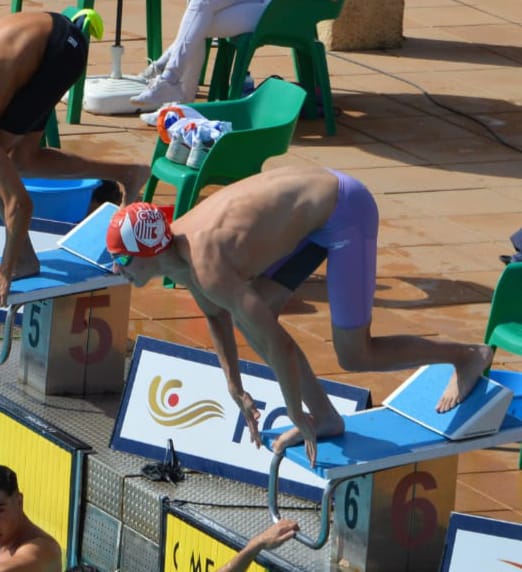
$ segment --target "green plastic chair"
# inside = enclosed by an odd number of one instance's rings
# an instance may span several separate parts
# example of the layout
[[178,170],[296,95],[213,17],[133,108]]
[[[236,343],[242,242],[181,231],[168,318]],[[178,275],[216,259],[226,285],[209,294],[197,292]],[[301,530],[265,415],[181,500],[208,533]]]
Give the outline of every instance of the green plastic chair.
[[152,201],[158,180],[162,180],[176,187],[177,193],[174,214],[176,219],[194,206],[202,188],[209,184],[228,184],[259,172],[267,158],[285,153],[290,145],[300,111],[306,95],[303,89],[293,84],[274,78],[270,78],[254,92],[245,98],[235,100],[194,103],[190,105],[208,119],[218,119],[232,122],[233,130],[221,137],[211,149],[199,170],[193,169],[185,165],[174,163],[164,156],[168,145],[158,138],[152,160],[151,175],[145,189],[143,199],[146,203]]
[[292,48],[297,81],[306,89],[307,97],[304,110],[307,117],[314,118],[318,116],[317,89],[320,90],[327,133],[331,135],[335,134],[336,127],[326,55],[324,44],[317,39],[317,23],[323,20],[334,19],[338,16],[342,8],[344,0],[272,0],[263,14],[254,32],[220,40],[208,100],[221,99],[231,99],[240,97],[244,80],[252,58],[259,47],[266,45],[274,45]]
[[499,347],[514,354],[522,355],[522,262],[514,262],[507,265],[500,277],[493,295],[489,317],[485,335],[485,342],[495,349]]
[[[517,355],[522,355],[522,262],[513,262],[508,264],[502,273],[496,286],[492,299],[489,317],[484,339],[485,343],[491,346],[495,352],[499,348]],[[486,375],[502,384],[504,375],[508,380],[517,376],[517,372],[499,372],[487,370]],[[510,387],[519,397],[522,393],[522,374],[520,374],[519,387],[515,384]],[[522,469],[522,447],[521,447],[519,463],[519,468]]]
[[[168,146],[158,137],[152,160],[151,175],[144,190],[143,201],[148,202],[152,201],[158,180],[164,181],[176,187],[177,191],[173,219],[179,218],[196,204],[201,189],[209,184],[225,185],[260,172],[263,164],[267,158],[286,153],[291,142],[302,105],[306,96],[305,91],[297,85],[277,79],[270,78],[258,87],[256,91],[244,98],[235,100],[195,103],[190,105],[208,119],[231,121],[233,130],[221,137],[210,150],[199,170],[175,163],[164,157]],[[165,285],[173,284],[165,280]]]

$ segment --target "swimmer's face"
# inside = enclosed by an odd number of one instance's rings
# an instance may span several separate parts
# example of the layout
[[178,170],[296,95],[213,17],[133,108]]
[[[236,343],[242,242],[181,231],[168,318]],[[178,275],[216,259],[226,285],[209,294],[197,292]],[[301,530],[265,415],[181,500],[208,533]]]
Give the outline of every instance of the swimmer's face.
[[0,491],[0,547],[9,544],[10,540],[15,534],[23,516],[23,505],[21,493],[15,492],[9,496],[5,491]]
[[144,286],[152,277],[149,261],[145,258],[135,257],[128,255],[115,255],[113,258],[113,265],[112,270],[114,274],[121,274],[131,283],[138,287]]

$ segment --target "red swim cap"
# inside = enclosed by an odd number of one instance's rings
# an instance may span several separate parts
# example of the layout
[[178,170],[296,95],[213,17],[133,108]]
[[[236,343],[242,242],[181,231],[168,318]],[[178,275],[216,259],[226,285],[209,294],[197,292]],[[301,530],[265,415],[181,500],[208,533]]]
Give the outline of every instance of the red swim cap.
[[165,250],[171,242],[173,237],[165,213],[152,203],[135,202],[126,207],[119,210],[113,215],[109,225],[106,238],[107,248],[110,253],[117,254],[127,254],[139,257],[150,257],[158,254]]

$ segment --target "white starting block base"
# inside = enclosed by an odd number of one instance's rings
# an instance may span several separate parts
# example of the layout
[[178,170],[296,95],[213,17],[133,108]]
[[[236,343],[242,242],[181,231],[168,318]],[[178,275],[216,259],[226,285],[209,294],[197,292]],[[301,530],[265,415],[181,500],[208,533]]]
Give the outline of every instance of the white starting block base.
[[[487,380],[481,381],[464,402],[449,412],[442,414],[434,413],[434,407],[442,392],[421,380],[432,377],[433,372],[441,375],[443,388],[447,384],[449,371],[444,367],[430,366],[422,369],[401,387],[407,393],[427,385],[434,395],[429,399],[417,399],[415,395],[410,395],[413,408],[408,400],[401,405],[409,414],[399,413],[387,407],[379,407],[345,416],[345,433],[333,438],[318,442],[316,466],[311,469],[303,443],[287,448],[282,455],[274,455],[270,472],[269,489],[269,510],[273,519],[278,521],[279,515],[277,507],[277,486],[279,466],[283,458],[289,459],[327,480],[322,499],[320,532],[316,540],[298,532],[297,539],[312,548],[321,548],[328,539],[330,522],[331,497],[339,485],[362,475],[371,475],[378,471],[455,455],[464,452],[522,440],[522,419],[508,414],[503,419],[499,428],[491,433],[477,435],[477,426],[483,432],[486,427],[493,428],[495,423],[485,423],[485,419],[497,419],[501,408],[508,409],[511,392]],[[268,448],[272,448],[273,440],[290,427],[284,427],[262,432],[263,441]],[[450,441],[444,434],[463,434],[475,436]],[[400,391],[393,394],[389,400],[397,408],[402,396]],[[426,420],[437,420],[437,431],[428,428]],[[388,569],[388,563],[384,559],[380,569]],[[336,508],[343,503],[336,503]]]
[[120,391],[123,386],[128,320],[130,305],[130,285],[123,277],[110,273],[63,249],[56,249],[38,253],[41,269],[38,275],[13,282],[7,302],[15,306],[24,305],[22,328],[22,348],[19,370],[19,380],[47,395],[75,394],[80,395]]

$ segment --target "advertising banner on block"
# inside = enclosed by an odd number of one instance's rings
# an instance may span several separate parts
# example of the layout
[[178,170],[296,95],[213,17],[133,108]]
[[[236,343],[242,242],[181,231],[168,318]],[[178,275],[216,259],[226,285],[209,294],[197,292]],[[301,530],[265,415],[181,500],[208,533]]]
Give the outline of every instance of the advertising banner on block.
[[[184,467],[266,487],[272,453],[264,448],[258,449],[251,443],[248,428],[239,409],[228,393],[224,375],[214,353],[145,337],[138,337],[111,442],[112,448],[161,461],[165,459],[168,440],[172,439],[176,453]],[[260,431],[290,424],[279,385],[269,367],[263,365],[240,360],[240,366],[244,388],[252,395],[261,414],[259,425]],[[280,490],[312,500],[319,500],[325,482],[306,469],[286,462],[281,472]],[[369,390],[327,380],[320,380],[335,406],[342,415],[367,408],[369,400]]]
[[502,521],[484,517],[459,513],[452,513],[450,520],[446,541],[446,547],[442,564],[440,568],[441,572],[468,572],[472,570],[482,570],[490,572],[515,572],[522,569],[522,524]]

